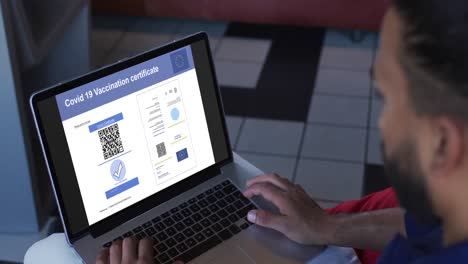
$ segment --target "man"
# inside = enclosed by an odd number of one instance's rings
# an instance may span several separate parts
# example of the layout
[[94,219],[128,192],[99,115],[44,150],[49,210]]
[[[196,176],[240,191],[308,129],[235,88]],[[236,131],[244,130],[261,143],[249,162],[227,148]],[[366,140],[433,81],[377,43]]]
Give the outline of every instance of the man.
[[[331,215],[322,210],[305,192],[301,187],[275,175],[260,176],[250,181],[244,195],[248,198],[259,195],[275,204],[280,210],[280,215],[261,210],[249,211],[248,219],[258,225],[277,230],[292,240],[305,244],[330,245],[367,249],[384,250],[378,263],[468,263],[468,17],[468,5],[465,0],[395,0],[385,17],[382,26],[380,47],[374,70],[375,81],[384,101],[383,112],[378,123],[383,140],[383,155],[388,178],[403,209],[395,208],[350,215]],[[135,253],[136,243],[131,245]]]

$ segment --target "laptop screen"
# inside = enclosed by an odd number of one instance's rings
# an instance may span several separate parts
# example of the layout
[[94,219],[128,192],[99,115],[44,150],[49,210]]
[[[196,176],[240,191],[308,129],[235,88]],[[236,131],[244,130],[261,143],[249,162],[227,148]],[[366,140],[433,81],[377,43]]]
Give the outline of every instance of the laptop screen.
[[[75,176],[73,180],[65,179],[71,175],[66,176],[56,172],[65,206],[65,211],[70,211],[80,205],[86,217],[87,225],[92,225],[211,166],[227,157],[226,138],[215,90],[208,59],[206,46],[201,40],[198,44],[188,45],[139,63],[53,96],[59,123],[60,131],[65,141]],[[72,227],[80,224],[69,214],[69,220]],[[54,129],[52,124],[45,131]],[[44,121],[44,127],[52,121]],[[48,148],[52,145],[48,137]]]

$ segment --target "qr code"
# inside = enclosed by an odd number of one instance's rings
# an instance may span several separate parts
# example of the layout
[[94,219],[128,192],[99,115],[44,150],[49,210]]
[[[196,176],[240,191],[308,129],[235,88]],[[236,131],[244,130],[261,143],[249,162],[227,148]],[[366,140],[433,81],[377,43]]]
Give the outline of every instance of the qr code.
[[101,143],[103,155],[105,160],[106,160],[119,154],[124,152],[124,148],[123,147],[118,124],[114,124],[110,126],[105,128],[98,131],[99,138]]
[[158,157],[159,158],[166,155],[167,153],[166,148],[164,142],[162,143],[156,145],[156,146]]

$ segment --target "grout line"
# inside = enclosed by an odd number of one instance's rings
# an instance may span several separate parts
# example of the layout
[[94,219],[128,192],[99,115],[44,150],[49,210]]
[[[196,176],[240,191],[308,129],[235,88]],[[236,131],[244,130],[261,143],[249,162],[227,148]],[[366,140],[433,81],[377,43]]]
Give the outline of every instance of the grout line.
[[361,126],[355,125],[339,124],[333,123],[321,122],[311,121],[313,122],[308,122],[305,124],[309,125],[320,126],[324,127],[337,128],[347,128],[354,129],[365,130],[368,128],[367,125]]
[[320,70],[325,69],[325,70],[329,70],[346,71],[356,73],[368,73],[372,66],[372,63],[367,70],[365,69],[355,69],[342,67],[336,66],[323,65],[320,63],[319,62],[318,66]]
[[296,158],[296,155],[283,154],[271,153],[263,152],[253,151],[237,150],[238,153],[250,154],[254,155],[263,156],[268,156],[284,158]]
[[314,89],[314,94],[316,95],[334,97],[346,98],[355,99],[367,99],[369,98],[368,95],[360,95],[342,94],[329,92],[317,90],[316,92]]
[[333,162],[338,163],[342,163],[358,165],[363,165],[363,161],[354,161],[338,159],[330,158],[319,157],[307,156],[300,156],[299,158],[303,160],[316,161]]
[[297,154],[295,158],[297,158],[296,159],[292,175],[291,176],[291,181],[294,182],[295,182],[297,174],[297,172],[299,164],[302,151],[306,134],[307,129],[307,125],[308,124],[304,123],[300,142]]

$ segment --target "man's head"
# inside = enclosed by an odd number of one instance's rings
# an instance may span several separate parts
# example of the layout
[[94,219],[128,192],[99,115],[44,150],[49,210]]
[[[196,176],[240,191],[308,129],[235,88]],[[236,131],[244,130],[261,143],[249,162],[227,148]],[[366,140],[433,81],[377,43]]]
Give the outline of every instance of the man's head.
[[394,0],[392,6],[386,16],[383,23],[379,53],[375,64],[374,75],[376,83],[384,101],[384,107],[379,123],[384,145],[383,152],[389,180],[395,189],[402,206],[422,220],[433,220],[432,215],[443,218],[455,210],[461,192],[468,194],[468,6],[465,0]]

